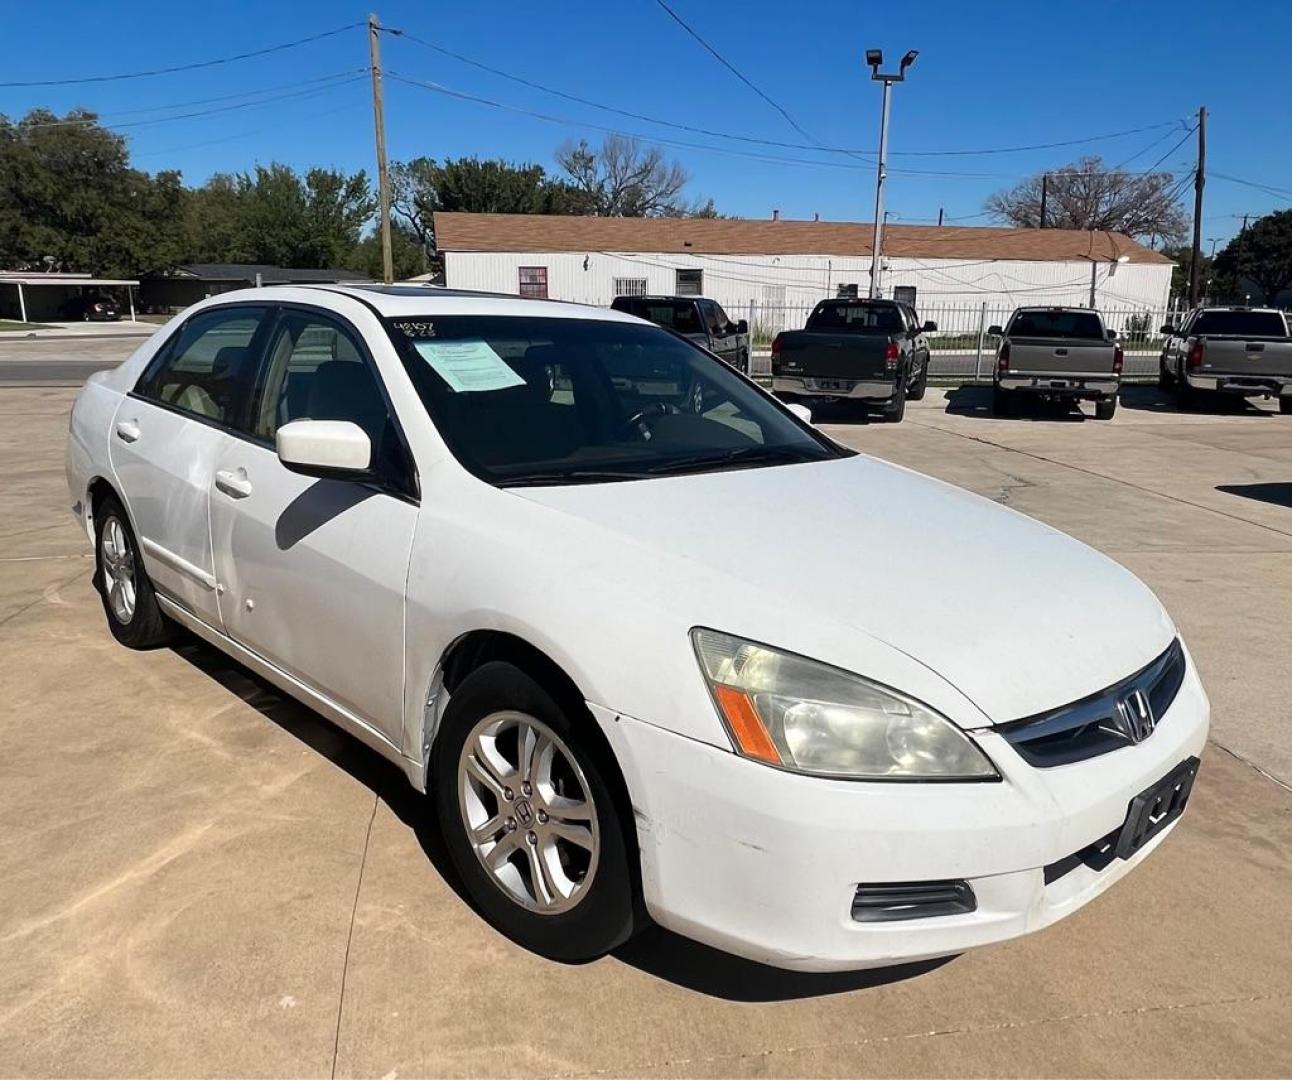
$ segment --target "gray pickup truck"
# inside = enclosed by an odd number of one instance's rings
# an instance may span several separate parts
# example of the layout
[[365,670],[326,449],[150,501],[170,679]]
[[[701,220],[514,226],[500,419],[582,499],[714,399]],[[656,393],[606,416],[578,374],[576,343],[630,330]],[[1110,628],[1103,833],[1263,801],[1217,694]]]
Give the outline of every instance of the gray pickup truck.
[[782,400],[807,404],[837,401],[856,402],[870,408],[879,407],[885,422],[898,422],[904,417],[905,401],[923,398],[928,378],[929,346],[925,334],[937,330],[933,322],[920,323],[912,308],[898,301],[843,298],[819,302],[809,317],[803,330],[782,332],[772,342],[772,391]]
[[1115,413],[1124,357],[1113,332],[1106,330],[1101,315],[1091,309],[1056,307],[1028,307],[1016,309],[1005,327],[992,326],[988,333],[1001,339],[993,382],[993,413],[1008,416],[1025,396],[1063,401],[1094,400],[1097,419],[1111,419]]
[[743,373],[749,373],[750,340],[747,320],[732,321],[718,302],[702,297],[655,296],[618,296],[611,302],[612,309],[636,316],[684,335]]
[[1285,314],[1279,310],[1238,307],[1207,307],[1190,312],[1180,327],[1164,326],[1161,331],[1165,339],[1160,361],[1160,385],[1164,390],[1174,388],[1179,407],[1187,409],[1198,405],[1203,391],[1249,397],[1277,397],[1281,413],[1292,414],[1292,343]]

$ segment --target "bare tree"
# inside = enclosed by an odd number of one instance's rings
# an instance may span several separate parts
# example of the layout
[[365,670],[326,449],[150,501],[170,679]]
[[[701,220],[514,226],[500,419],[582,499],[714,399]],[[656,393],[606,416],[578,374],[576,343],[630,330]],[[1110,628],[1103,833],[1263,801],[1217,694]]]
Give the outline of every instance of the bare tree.
[[1047,178],[1046,227],[1113,231],[1150,242],[1181,243],[1188,229],[1188,218],[1174,193],[1175,177],[1169,172],[1138,174],[1107,167],[1099,156],[1090,156],[1057,170],[1033,176],[1013,188],[993,194],[986,200],[985,209],[998,220],[1022,228],[1039,227],[1043,176]]
[[567,175],[571,186],[584,197],[587,212],[602,216],[647,217],[688,216],[703,208],[690,205],[681,194],[691,177],[680,163],[667,161],[660,147],[644,147],[637,139],[610,134],[596,150],[585,141],[564,143],[555,153],[556,162]]

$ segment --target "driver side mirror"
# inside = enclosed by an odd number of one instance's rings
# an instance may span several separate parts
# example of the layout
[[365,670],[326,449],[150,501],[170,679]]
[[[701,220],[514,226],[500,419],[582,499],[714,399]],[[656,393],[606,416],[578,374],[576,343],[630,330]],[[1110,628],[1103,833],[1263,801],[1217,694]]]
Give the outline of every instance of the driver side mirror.
[[794,403],[787,403],[786,408],[795,416],[804,423],[808,424],[812,424],[812,414],[811,410],[802,404]]
[[735,325],[735,332],[740,335],[746,335],[749,331],[748,322],[744,319],[740,319]]
[[988,328],[987,333],[990,336],[1003,337],[1003,328],[999,325],[993,325]]
[[1116,341],[1119,335],[1117,330],[1110,328],[1106,330],[1106,337],[1108,341]]
[[287,469],[300,474],[317,478],[358,479],[368,476],[371,464],[372,450],[370,437],[356,424],[349,421],[304,419],[290,422],[279,427],[276,434],[276,447],[278,458]]
[[936,332],[938,328],[936,322],[932,321],[925,321],[922,328],[922,332],[927,333]]
[[1162,335],[1171,335],[1176,332],[1175,327],[1171,324],[1165,324],[1160,328],[1159,333]]

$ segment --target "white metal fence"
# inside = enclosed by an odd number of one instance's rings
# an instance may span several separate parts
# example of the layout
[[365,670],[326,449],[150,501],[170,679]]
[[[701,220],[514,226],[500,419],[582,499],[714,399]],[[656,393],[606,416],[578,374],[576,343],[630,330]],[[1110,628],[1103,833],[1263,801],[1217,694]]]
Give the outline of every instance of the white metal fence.
[[[919,320],[935,322],[938,330],[928,335],[931,347],[930,373],[933,377],[990,378],[998,340],[986,332],[994,325],[1004,326],[1014,309],[1014,305],[918,303]],[[1125,353],[1125,374],[1130,377],[1156,376],[1161,344],[1160,328],[1167,323],[1179,324],[1184,312],[1180,308],[1119,307],[1099,307],[1107,328],[1116,330]],[[746,318],[751,332],[753,374],[770,375],[770,343],[777,333],[790,329],[801,329],[815,304],[791,305],[769,305],[752,299],[748,304],[728,305],[728,313],[733,319]]]

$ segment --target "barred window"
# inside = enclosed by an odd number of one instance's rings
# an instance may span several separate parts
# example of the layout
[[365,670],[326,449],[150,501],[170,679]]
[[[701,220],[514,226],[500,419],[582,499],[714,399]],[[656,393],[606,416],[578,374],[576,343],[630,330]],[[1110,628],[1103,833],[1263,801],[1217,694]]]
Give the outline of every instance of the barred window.
[[647,292],[647,278],[614,278],[614,290],[616,296],[625,296],[636,297],[645,296]]

